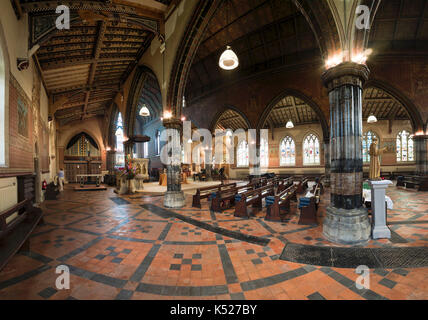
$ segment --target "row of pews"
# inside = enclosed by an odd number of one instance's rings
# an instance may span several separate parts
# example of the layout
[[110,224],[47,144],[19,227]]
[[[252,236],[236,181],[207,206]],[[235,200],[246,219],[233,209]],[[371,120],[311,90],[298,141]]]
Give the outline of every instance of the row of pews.
[[[308,188],[309,177],[304,177],[297,181],[292,177],[283,178],[275,177],[271,178],[254,178],[247,184],[238,186],[236,183],[224,184],[197,189],[196,193],[193,197],[192,206],[197,208],[201,208],[201,200],[206,198],[210,205],[210,210],[217,212],[222,212],[227,209],[235,207],[235,217],[250,218],[249,206],[259,210],[263,210],[263,199],[267,210],[265,220],[272,221],[283,221],[286,214],[290,212],[290,201],[297,201],[297,194],[303,194]],[[317,224],[316,215],[320,200],[320,196],[323,192],[323,187],[320,178],[311,190],[312,197],[308,198],[304,197],[300,198],[299,208],[301,212],[300,217],[299,224]]]

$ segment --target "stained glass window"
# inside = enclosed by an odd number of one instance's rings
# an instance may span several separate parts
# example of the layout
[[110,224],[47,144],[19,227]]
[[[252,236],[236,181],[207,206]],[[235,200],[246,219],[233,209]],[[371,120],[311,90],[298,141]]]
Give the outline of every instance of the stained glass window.
[[304,140],[303,147],[303,160],[304,165],[315,165],[320,164],[320,146],[318,137],[313,134],[308,134]]
[[414,161],[414,148],[413,139],[409,132],[406,131],[406,130],[402,130],[397,136],[396,141],[397,158],[397,162],[407,162]]
[[248,143],[245,141],[241,141],[238,146],[237,151],[237,166],[240,167],[245,167],[249,166],[249,156]]
[[363,157],[363,162],[365,163],[369,163],[370,161],[370,157],[369,150],[370,152],[370,147],[375,137],[379,139],[375,133],[371,131],[369,131],[365,134],[364,134],[362,143]]
[[268,141],[263,138],[262,137],[260,144],[260,167],[267,168],[269,165],[269,148]]
[[116,129],[115,133],[116,137],[116,163],[115,165],[119,167],[124,166],[125,162],[124,147],[123,142],[124,144],[124,139],[123,122],[122,117],[120,111],[118,117],[116,124]]
[[289,136],[286,136],[280,143],[280,166],[286,166],[295,165],[295,143],[293,139]]

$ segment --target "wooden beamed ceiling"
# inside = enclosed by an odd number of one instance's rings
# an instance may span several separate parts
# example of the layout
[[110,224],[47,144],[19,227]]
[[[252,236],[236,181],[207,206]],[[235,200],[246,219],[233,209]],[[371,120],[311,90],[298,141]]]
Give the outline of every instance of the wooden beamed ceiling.
[[244,118],[237,112],[231,109],[227,109],[229,110],[224,111],[219,118],[215,126],[215,129],[224,130],[230,129],[234,131],[238,129],[242,129],[246,130],[249,129],[247,124]]
[[374,23],[370,32],[370,36],[369,47],[373,48],[375,53],[386,53],[394,51],[420,51],[418,50],[428,51],[428,0],[389,0],[385,1],[381,1],[380,6],[375,17]]
[[[153,0],[141,2],[118,0],[99,0],[59,1],[23,0],[12,0],[15,11],[18,17],[24,13],[28,13],[30,18],[30,47],[36,44],[41,45],[33,57],[39,68],[51,102],[51,112],[60,122],[61,126],[73,121],[104,115],[106,111],[130,74],[155,36],[162,37],[164,15],[172,1],[157,1]],[[54,30],[47,36],[57,4],[69,5],[71,15],[71,26],[69,30]]]

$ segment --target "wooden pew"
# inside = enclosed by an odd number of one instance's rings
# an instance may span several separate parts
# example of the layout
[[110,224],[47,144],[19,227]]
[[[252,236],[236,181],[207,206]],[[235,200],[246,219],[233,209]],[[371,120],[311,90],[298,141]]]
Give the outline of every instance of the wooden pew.
[[321,191],[323,187],[321,183],[319,183],[314,186],[311,193],[315,196],[308,198],[300,198],[299,208],[300,210],[300,216],[298,224],[301,225],[311,225],[318,224],[317,217],[317,212],[320,200]]
[[232,183],[228,184],[222,184],[209,187],[206,187],[197,189],[197,191],[195,195],[193,195],[192,207],[202,208],[201,207],[201,199],[207,198],[209,201],[209,197],[214,193],[219,192],[223,189],[227,189],[231,187],[236,187],[236,183]]
[[282,221],[281,214],[281,209],[286,210],[289,212],[290,208],[290,200],[297,200],[296,194],[297,192],[297,185],[291,185],[286,189],[281,192],[275,196],[270,196],[266,198],[267,214],[266,212],[265,220],[272,221]]
[[237,187],[233,187],[228,189],[224,189],[216,193],[211,200],[211,204],[210,209],[216,212],[221,212],[226,209],[229,208],[235,204],[235,196],[242,193],[255,189],[255,184],[247,183],[249,184]]
[[299,183],[298,186],[297,193],[301,194],[302,193],[308,188],[308,178],[304,177]]
[[20,249],[28,251],[29,249],[29,237],[34,229],[42,221],[43,211],[39,208],[33,207],[31,200],[27,199],[17,204],[11,208],[0,213],[0,271],[7,263]]
[[428,191],[428,176],[406,175],[408,176],[401,176],[397,178],[397,182],[396,187],[402,186],[408,188],[416,188],[417,186],[418,191]]
[[277,193],[280,193],[291,186],[292,184],[293,186],[293,179],[292,177],[288,177],[290,178],[280,179],[277,186]]
[[235,212],[234,217],[250,217],[247,210],[247,206],[251,204],[257,208],[262,208],[262,201],[265,197],[274,195],[274,185],[268,185],[263,187],[245,192],[236,196],[235,199]]

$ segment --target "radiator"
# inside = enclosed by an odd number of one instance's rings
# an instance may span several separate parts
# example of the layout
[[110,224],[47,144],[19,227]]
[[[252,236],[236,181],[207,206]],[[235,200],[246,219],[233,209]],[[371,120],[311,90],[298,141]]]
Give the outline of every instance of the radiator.
[[[18,191],[17,182],[16,176],[11,178],[4,178],[0,179],[0,212],[4,211],[8,209],[17,204],[17,195]],[[17,212],[6,219],[6,223],[9,223],[17,217]]]

